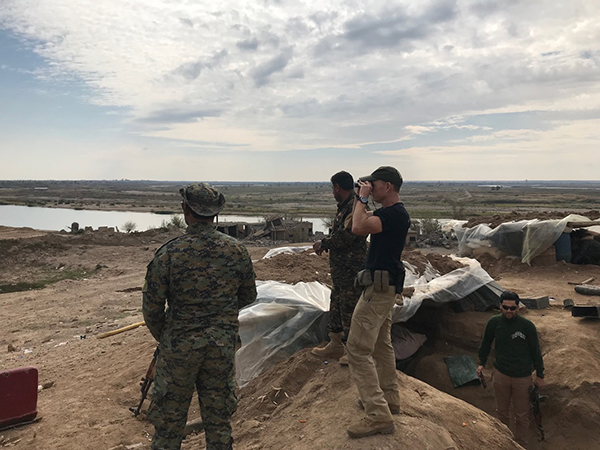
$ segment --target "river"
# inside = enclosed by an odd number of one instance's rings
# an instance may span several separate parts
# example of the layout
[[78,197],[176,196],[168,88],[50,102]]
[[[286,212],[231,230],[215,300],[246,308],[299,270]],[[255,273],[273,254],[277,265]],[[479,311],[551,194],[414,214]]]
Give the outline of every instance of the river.
[[[136,231],[142,231],[158,227],[165,221],[169,221],[172,216],[152,213],[117,211],[80,210],[6,205],[0,205],[0,225],[14,227],[28,227],[41,230],[67,230],[73,222],[77,222],[81,228],[91,226],[95,229],[101,226],[116,227],[122,230],[125,222],[132,222],[136,224]],[[219,215],[219,222],[246,222],[253,223],[262,221],[264,216]],[[302,217],[302,219],[313,223],[313,232],[319,231],[327,233],[327,229],[322,218],[314,217]]]

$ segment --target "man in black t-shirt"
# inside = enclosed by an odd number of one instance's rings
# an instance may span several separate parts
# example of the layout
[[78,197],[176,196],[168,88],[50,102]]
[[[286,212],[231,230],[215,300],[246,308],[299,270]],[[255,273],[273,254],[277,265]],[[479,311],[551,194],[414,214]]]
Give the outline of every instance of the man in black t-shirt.
[[[403,181],[399,172],[394,167],[384,166],[358,181],[359,189],[353,212],[353,233],[357,235],[372,235],[364,269],[357,279],[364,289],[353,313],[347,347],[350,370],[359,392],[359,406],[365,409],[367,416],[347,428],[350,437],[358,438],[375,434],[388,434],[394,431],[393,414],[399,414],[400,403],[394,353],[391,341],[391,315],[397,292],[401,294],[404,277],[404,269],[400,259],[410,224],[410,218],[399,198],[399,190]],[[367,211],[366,205],[370,196],[383,207],[373,212]]]

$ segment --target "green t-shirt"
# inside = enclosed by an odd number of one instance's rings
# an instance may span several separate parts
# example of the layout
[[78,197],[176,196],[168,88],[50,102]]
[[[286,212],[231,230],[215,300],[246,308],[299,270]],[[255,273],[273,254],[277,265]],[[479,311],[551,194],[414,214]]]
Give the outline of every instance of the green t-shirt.
[[495,339],[495,356],[494,367],[502,373],[511,377],[523,377],[530,376],[534,367],[539,378],[544,378],[544,369],[542,356],[536,328],[532,322],[517,314],[513,319],[507,319],[501,314],[491,317],[487,324],[479,351],[480,365],[485,366],[493,342]]

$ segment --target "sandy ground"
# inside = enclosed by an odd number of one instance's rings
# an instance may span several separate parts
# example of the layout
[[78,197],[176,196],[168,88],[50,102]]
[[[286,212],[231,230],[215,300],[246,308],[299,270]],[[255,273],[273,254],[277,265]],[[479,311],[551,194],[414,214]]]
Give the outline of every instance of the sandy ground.
[[[89,272],[84,278],[63,280],[39,290],[0,294],[0,370],[33,365],[39,369],[40,384],[55,383],[38,394],[39,423],[0,432],[0,446],[27,449],[148,449],[153,428],[140,416],[137,420],[128,409],[139,401],[139,381],[149,363],[156,344],[144,326],[106,339],[97,339],[96,334],[141,321],[141,292],[145,268],[156,248],[173,236],[166,234],[140,233],[129,235],[88,237],[40,233],[34,230],[0,228],[0,284],[47,276],[49,272],[78,268]],[[398,430],[392,435],[351,441],[345,434],[345,426],[361,415],[356,405],[357,394],[347,370],[330,361],[326,364],[305,350],[271,369],[239,391],[240,405],[234,419],[236,449],[430,449],[518,449],[506,428],[494,419],[493,389],[474,386],[453,389],[442,357],[466,353],[474,357],[485,323],[492,313],[470,312],[456,315],[445,308],[440,314],[441,326],[437,341],[427,346],[411,369],[415,378],[400,373],[402,414],[394,419]],[[490,271],[502,286],[525,296],[548,295],[556,300],[550,309],[524,313],[538,326],[546,365],[548,403],[543,405],[547,442],[535,443],[535,430],[531,428],[532,449],[572,450],[600,448],[600,321],[574,318],[562,306],[563,298],[572,298],[576,304],[600,304],[600,298],[577,295],[568,281],[578,282],[594,276],[600,282],[600,267],[557,264],[547,267],[530,267],[517,264],[505,265],[487,261]],[[306,253],[289,262],[287,257],[274,264],[256,263],[258,278],[291,280],[290,273],[305,280],[327,277],[327,259]],[[204,448],[203,433],[186,438],[183,449]],[[252,258],[256,261],[266,253],[265,248],[249,247]],[[192,403],[189,419],[199,418],[197,403]]]

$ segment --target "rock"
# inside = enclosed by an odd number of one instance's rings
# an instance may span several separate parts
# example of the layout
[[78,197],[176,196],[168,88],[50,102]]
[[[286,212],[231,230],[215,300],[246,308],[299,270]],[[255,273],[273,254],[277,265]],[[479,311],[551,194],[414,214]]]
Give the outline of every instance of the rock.
[[125,446],[125,447],[127,450],[131,450],[144,447],[143,446],[143,443],[140,442],[140,443],[129,445]]
[[12,345],[13,344],[8,344],[8,352],[13,352],[17,351],[17,348]]

